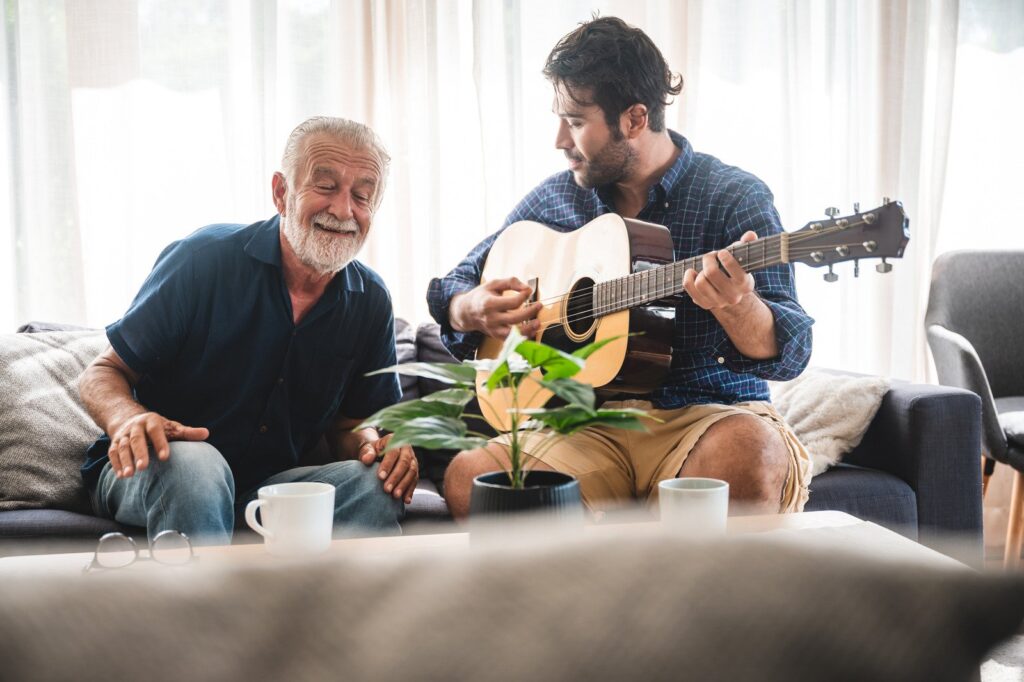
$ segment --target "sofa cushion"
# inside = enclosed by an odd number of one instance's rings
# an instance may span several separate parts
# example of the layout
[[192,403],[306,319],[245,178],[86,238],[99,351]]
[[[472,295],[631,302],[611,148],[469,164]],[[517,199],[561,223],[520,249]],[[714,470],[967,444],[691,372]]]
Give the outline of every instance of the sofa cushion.
[[[413,362],[417,362],[417,346],[416,329],[405,320],[401,318],[395,318],[396,356],[398,364]],[[417,378],[413,376],[399,375],[403,401],[419,398],[419,391]]]
[[917,540],[918,515],[916,493],[906,482],[896,476],[877,470],[841,463],[822,474],[814,477],[810,484],[810,495],[804,511],[838,510],[902,533]]
[[57,331],[96,331],[96,328],[85,327],[69,324],[40,321],[31,321],[22,325],[17,329],[17,333],[37,333]]
[[61,331],[30,334],[7,334],[0,338],[0,442],[0,511],[22,509],[54,509],[90,513],[91,507],[79,471],[87,446],[100,435],[100,430],[85,411],[78,396],[77,379],[86,366],[108,345],[105,335],[98,331],[73,332]]

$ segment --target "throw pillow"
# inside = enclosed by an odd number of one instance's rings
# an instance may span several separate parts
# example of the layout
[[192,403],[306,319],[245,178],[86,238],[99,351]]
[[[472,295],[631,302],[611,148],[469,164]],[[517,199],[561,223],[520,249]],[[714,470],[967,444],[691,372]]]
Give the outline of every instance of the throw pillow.
[[773,404],[811,455],[813,466],[812,475],[817,475],[836,464],[859,444],[890,386],[889,380],[881,377],[834,374],[809,368],[796,379],[788,382],[774,382],[770,384]]
[[100,435],[100,430],[84,410],[78,394],[77,380],[82,371],[108,345],[104,333],[99,331],[74,332],[63,331],[28,334],[7,334],[0,337],[0,441],[0,511],[23,509],[59,509],[91,514],[91,508],[79,471],[87,446]]

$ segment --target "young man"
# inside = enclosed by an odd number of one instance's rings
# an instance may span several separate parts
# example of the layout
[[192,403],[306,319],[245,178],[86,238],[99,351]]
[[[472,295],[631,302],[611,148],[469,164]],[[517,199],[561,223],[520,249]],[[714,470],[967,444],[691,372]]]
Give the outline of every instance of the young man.
[[[395,375],[365,377],[366,373],[395,363],[394,324],[390,296],[377,274],[353,259],[365,239],[383,194],[389,158],[372,129],[345,119],[317,117],[298,125],[287,141],[280,172],[273,174],[272,193],[279,216],[251,225],[210,225],[166,248],[124,317],[106,328],[110,346],[83,374],[79,389],[89,413],[106,434],[88,450],[83,470],[97,514],[128,524],[146,526],[150,538],[165,529],[180,530],[203,544],[229,543],[236,518],[262,485],[313,480],[335,485],[335,521],[356,532],[399,533],[399,521],[416,485],[418,466],[410,448],[395,449],[376,462],[385,442],[374,430],[350,431],[364,418],[401,397]],[[322,466],[297,467],[299,458],[325,435],[336,461]]]
[[[549,55],[544,71],[554,88],[554,111],[560,120],[555,145],[565,153],[570,168],[545,180],[515,207],[504,224],[530,219],[568,232],[607,212],[664,225],[671,231],[676,260],[703,255],[701,274],[688,270],[683,283],[689,298],[677,307],[671,372],[665,382],[649,395],[628,397],[646,400],[662,423],[652,424],[650,435],[602,429],[575,435],[550,450],[536,466],[570,473],[578,477],[585,502],[595,508],[656,495],[659,480],[684,476],[712,477],[729,481],[732,500],[755,512],[799,511],[806,500],[811,467],[807,453],[770,404],[766,379],[791,380],[803,370],[810,356],[812,321],[797,303],[791,266],[775,266],[748,275],[724,248],[737,241],[747,242],[782,231],[769,189],[755,176],[694,151],[686,139],[665,127],[663,110],[682,85],[648,36],[614,17],[592,19],[564,37]],[[443,341],[457,358],[471,355],[484,335],[502,338],[517,324],[527,336],[535,334],[540,303],[527,304],[530,288],[516,279],[480,283],[481,270],[496,234],[483,241],[444,278],[432,280],[427,296],[432,315],[441,324]],[[459,453],[447,470],[444,493],[455,516],[467,515],[472,477],[495,468],[494,457],[504,457],[503,447],[493,443],[489,449]]]

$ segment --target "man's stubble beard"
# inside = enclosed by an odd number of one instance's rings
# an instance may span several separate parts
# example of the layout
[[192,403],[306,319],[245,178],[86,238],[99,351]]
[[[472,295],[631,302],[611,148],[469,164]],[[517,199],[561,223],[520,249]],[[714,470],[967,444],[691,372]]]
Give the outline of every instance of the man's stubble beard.
[[582,173],[573,173],[577,183],[585,189],[591,189],[619,182],[625,179],[636,165],[636,152],[622,136],[619,140],[611,139],[591,160],[584,160],[580,157],[572,157],[583,161]]
[[[287,213],[281,217],[281,228],[285,237],[300,261],[320,274],[331,274],[339,271],[355,258],[364,242],[365,234],[361,233],[358,223],[353,219],[339,221],[325,211],[320,212],[311,217],[308,228],[304,227],[299,220],[294,200],[290,197],[287,201]],[[312,225],[317,222],[321,222],[327,227],[335,229],[355,229],[355,236],[339,236],[319,230]]]

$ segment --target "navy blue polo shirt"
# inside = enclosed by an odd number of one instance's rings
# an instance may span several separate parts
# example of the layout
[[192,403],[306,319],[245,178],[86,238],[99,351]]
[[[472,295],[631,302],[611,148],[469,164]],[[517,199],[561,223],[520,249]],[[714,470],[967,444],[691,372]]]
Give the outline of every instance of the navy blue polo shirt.
[[[365,377],[366,373],[396,363],[393,313],[389,294],[379,275],[355,260],[334,276],[319,300],[297,326],[293,322],[291,302],[283,279],[278,215],[269,220],[249,225],[218,224],[205,227],[165,248],[125,316],[105,329],[116,354],[141,377],[135,387],[135,398],[146,408],[185,425],[210,429],[208,442],[220,451],[233,471],[237,492],[247,491],[275,473],[296,466],[299,456],[316,444],[336,415],[361,419],[401,398],[396,374]],[[84,480],[93,489],[106,458],[110,440],[105,435],[88,449],[82,471]]]

